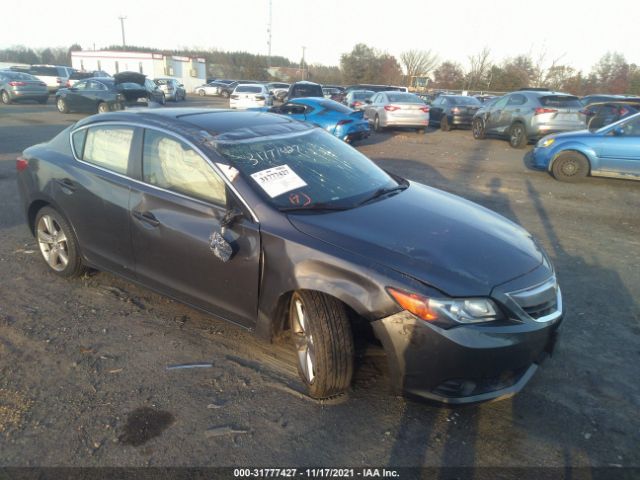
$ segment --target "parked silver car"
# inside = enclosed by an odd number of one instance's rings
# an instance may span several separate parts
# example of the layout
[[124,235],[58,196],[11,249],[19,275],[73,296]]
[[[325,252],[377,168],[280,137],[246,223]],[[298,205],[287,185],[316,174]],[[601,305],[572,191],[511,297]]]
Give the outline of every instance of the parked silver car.
[[213,81],[199,86],[194,89],[194,93],[200,96],[205,96],[209,95],[216,96],[221,95],[223,88],[228,86],[228,84],[221,82]]
[[551,133],[579,130],[587,128],[586,117],[583,106],[578,97],[569,94],[544,90],[520,90],[503,96],[490,106],[480,109],[474,116],[472,123],[473,138],[481,139],[491,135],[506,137],[513,148],[523,148],[531,141],[537,140]]
[[11,71],[0,71],[0,98],[3,104],[9,104],[19,100],[34,100],[43,104],[47,102],[49,94],[48,89],[46,84],[35,77],[26,73]]
[[368,120],[373,126],[374,130],[378,132],[387,127],[414,127],[420,132],[424,131],[429,124],[429,112],[430,108],[418,96],[414,94],[396,91],[378,92],[365,102],[367,105],[364,110],[364,118]]
[[183,85],[177,80],[173,78],[164,77],[160,77],[153,80],[159,89],[164,93],[167,100],[171,100],[177,102],[180,100],[186,100],[186,90]]

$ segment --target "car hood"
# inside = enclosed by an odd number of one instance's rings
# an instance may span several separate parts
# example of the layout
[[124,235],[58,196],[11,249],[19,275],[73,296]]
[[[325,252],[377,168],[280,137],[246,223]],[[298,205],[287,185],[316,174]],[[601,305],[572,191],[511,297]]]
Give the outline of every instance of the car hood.
[[488,296],[493,287],[523,275],[537,268],[543,261],[543,253],[527,231],[496,213],[456,196],[416,183],[410,183],[409,187],[400,193],[354,209],[324,214],[290,214],[289,219],[296,229],[311,236],[412,277],[451,296]]
[[571,140],[575,139],[580,138],[584,139],[585,137],[589,138],[590,137],[595,137],[596,133],[587,129],[582,130],[578,130],[559,133],[548,134],[545,138],[551,137],[557,140]]
[[144,86],[145,82],[146,76],[142,74],[135,72],[130,72],[126,71],[128,72],[123,72],[116,74],[113,76],[115,84],[126,83],[136,83]]

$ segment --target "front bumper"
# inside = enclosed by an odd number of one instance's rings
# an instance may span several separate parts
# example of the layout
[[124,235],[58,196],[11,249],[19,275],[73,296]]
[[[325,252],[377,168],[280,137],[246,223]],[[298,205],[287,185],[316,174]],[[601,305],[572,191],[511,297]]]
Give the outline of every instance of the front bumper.
[[373,322],[375,334],[382,343],[387,355],[392,385],[396,392],[449,404],[464,404],[506,398],[518,393],[532,377],[541,361],[552,352],[556,339],[558,326],[562,320],[562,315],[554,321],[543,324],[529,323],[496,326],[464,325],[445,330],[427,323],[405,311]]
[[555,149],[550,148],[546,147],[534,147],[532,154],[532,166],[538,169],[543,170],[548,170],[551,161],[554,156]]

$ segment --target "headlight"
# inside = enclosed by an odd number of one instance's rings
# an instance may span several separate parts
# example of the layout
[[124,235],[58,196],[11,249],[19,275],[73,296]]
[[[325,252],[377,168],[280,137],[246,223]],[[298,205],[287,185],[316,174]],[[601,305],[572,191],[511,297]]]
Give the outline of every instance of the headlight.
[[546,148],[550,146],[555,142],[555,138],[551,137],[549,138],[544,138],[539,141],[537,146],[542,148]]
[[447,328],[459,324],[469,324],[484,323],[499,320],[504,318],[503,314],[491,299],[483,298],[450,299],[432,298],[387,287],[387,291],[401,307],[425,321]]

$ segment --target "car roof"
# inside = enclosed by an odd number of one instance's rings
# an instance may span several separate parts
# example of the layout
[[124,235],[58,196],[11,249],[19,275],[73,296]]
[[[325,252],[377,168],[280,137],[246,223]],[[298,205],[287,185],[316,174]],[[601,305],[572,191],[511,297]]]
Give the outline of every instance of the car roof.
[[211,135],[221,134],[240,129],[249,129],[259,126],[264,126],[293,123],[299,123],[285,116],[256,111],[244,111],[221,109],[184,108],[142,108],[94,115],[79,121],[77,127],[99,124],[103,122],[110,122],[114,121],[136,123],[141,123],[170,130],[192,137],[199,131],[203,130]]

